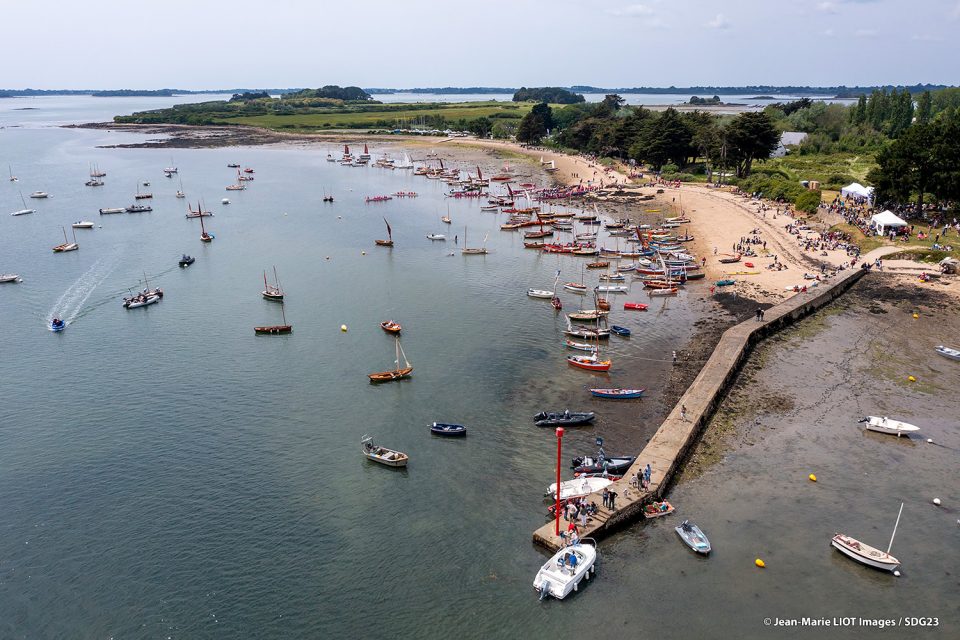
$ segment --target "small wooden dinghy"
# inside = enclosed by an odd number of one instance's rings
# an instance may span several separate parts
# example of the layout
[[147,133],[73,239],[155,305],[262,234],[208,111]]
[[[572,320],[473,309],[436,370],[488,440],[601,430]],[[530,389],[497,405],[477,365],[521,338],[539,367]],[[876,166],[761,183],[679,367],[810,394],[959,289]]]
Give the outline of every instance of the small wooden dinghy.
[[432,434],[451,437],[466,436],[467,430],[465,426],[458,424],[443,423],[433,422],[430,428]]
[[375,444],[371,436],[364,435],[361,441],[361,449],[364,456],[369,460],[394,468],[406,467],[409,459],[408,455],[402,452],[385,448]]
[[960,350],[955,349],[947,347],[943,345],[939,345],[934,349],[937,353],[947,358],[960,361]]
[[705,535],[698,526],[686,520],[678,526],[674,528],[685,544],[686,544],[695,552],[702,555],[708,555],[712,549],[709,541]]
[[858,421],[861,423],[866,423],[866,429],[878,432],[900,436],[904,434],[916,433],[920,428],[914,425],[885,417],[867,416]]
[[261,335],[265,335],[288,334],[292,333],[292,325],[285,325],[263,326],[258,326],[254,327],[255,330],[255,334]]
[[375,240],[375,244],[378,246],[392,247],[394,244],[392,238],[392,231],[390,226],[384,217],[384,221],[388,232],[388,240],[383,240],[379,239]]
[[402,326],[398,323],[391,320],[387,320],[380,323],[380,327],[385,331],[389,333],[395,334],[399,334],[402,330]]
[[645,390],[645,389],[609,388],[608,388],[606,389],[590,389],[591,394],[596,397],[608,399],[634,399],[641,398]]
[[541,600],[546,597],[551,596],[562,600],[573,591],[577,591],[580,582],[585,579],[589,579],[591,572],[595,574],[596,568],[597,551],[595,542],[589,539],[583,539],[577,544],[562,548],[541,566],[533,582],[534,589],[538,592]]
[[671,287],[673,288],[659,289],[652,289],[648,290],[648,295],[653,296],[668,296],[675,295],[679,292],[677,287]]
[[624,303],[624,310],[647,310],[649,305],[642,303],[630,302],[626,302],[628,303]]
[[[396,358],[395,363],[398,367],[393,370],[373,373],[368,375],[371,383],[379,383],[392,381],[407,378],[412,374],[413,368],[407,360],[400,344],[399,337],[396,340]],[[403,358],[405,367],[400,367],[401,356]]]
[[610,265],[609,261],[597,261],[595,262],[591,262],[586,264],[586,268],[591,269],[597,269],[606,268]]
[[577,342],[572,340],[565,340],[564,343],[566,347],[577,350],[591,352],[595,350],[595,346],[590,344]]
[[646,519],[652,519],[662,517],[673,513],[675,509],[670,503],[666,501],[654,502],[644,507],[643,514]]
[[611,368],[612,360],[600,360],[596,354],[587,356],[569,355],[567,359],[568,364],[584,370],[606,372]]
[[552,291],[533,289],[532,288],[527,290],[527,296],[533,298],[546,299],[551,300],[554,296],[554,292]]
[[740,254],[733,255],[727,254],[722,254],[724,257],[719,258],[719,262],[726,264],[737,263],[742,259]]

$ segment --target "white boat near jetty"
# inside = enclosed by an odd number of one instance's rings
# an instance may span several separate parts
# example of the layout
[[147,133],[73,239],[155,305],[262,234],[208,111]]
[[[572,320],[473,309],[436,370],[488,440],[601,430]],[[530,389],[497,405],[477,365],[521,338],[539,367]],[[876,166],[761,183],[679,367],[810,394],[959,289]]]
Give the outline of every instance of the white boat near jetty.
[[912,433],[919,431],[919,427],[911,424],[896,420],[891,419],[887,417],[868,416],[861,419],[859,422],[866,423],[866,429],[882,433],[885,433],[899,436]]
[[371,436],[364,435],[361,440],[362,452],[365,457],[370,460],[391,467],[406,467],[409,458],[407,454],[376,445]]
[[838,533],[832,538],[831,545],[845,555],[858,562],[875,568],[892,572],[898,569],[901,562],[889,553],[903,509],[903,503],[901,503],[900,509],[887,551],[882,551],[851,537]]
[[527,290],[527,296],[534,298],[547,299],[552,299],[554,296],[554,292],[552,291],[533,289],[532,288]]
[[[585,496],[602,490],[612,484],[612,480],[607,478],[599,477],[583,477],[566,481],[560,482],[560,500]],[[552,483],[548,488],[546,495],[554,499],[556,498],[556,491],[557,487],[556,483]]]
[[960,361],[960,350],[955,349],[947,347],[943,345],[939,345],[934,349],[937,353],[947,358]]
[[549,595],[561,600],[572,592],[578,590],[579,583],[585,579],[589,579],[591,573],[595,574],[597,554],[596,544],[593,540],[585,538],[578,543],[561,549],[542,565],[533,582],[534,587],[540,595],[541,600]]
[[0,283],[18,283],[22,281],[18,274],[0,274]]

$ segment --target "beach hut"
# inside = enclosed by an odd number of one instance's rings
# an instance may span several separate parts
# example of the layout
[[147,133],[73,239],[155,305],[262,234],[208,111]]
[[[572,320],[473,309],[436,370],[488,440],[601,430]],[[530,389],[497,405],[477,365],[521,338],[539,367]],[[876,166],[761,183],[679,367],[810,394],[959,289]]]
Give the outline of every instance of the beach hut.
[[867,187],[855,182],[846,186],[841,189],[841,197],[848,197],[872,199],[874,191],[873,187]]
[[882,212],[874,215],[870,219],[870,224],[876,231],[877,235],[885,235],[889,234],[891,230],[899,230],[910,225],[888,209]]

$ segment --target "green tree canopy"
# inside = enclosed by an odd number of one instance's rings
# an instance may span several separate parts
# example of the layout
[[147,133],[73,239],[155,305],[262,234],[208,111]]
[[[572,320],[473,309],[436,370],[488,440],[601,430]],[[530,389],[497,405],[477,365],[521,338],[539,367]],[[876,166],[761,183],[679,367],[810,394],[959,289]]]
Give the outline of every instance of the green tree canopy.
[[726,156],[735,163],[737,176],[742,178],[749,176],[754,161],[769,158],[779,143],[780,133],[766,113],[759,112],[748,112],[740,114],[725,128]]

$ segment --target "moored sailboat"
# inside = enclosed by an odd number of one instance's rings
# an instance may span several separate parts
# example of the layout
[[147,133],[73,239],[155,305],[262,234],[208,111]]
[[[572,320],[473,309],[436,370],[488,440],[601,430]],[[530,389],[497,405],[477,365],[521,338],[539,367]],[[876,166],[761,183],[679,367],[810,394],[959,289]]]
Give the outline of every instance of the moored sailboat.
[[388,232],[388,240],[376,239],[375,242],[376,246],[393,247],[394,243],[392,239],[392,230],[389,224],[385,218],[383,218]]
[[[396,361],[395,359],[396,368],[392,370],[377,372],[368,375],[371,383],[387,382],[407,378],[412,374],[413,369],[406,357],[400,344],[399,337],[396,340]],[[401,357],[403,358],[404,366],[400,366]]]
[[268,283],[265,270],[263,273],[265,289],[261,293],[264,299],[282,303],[284,299],[284,293],[280,285],[275,266],[273,266],[276,285]]

